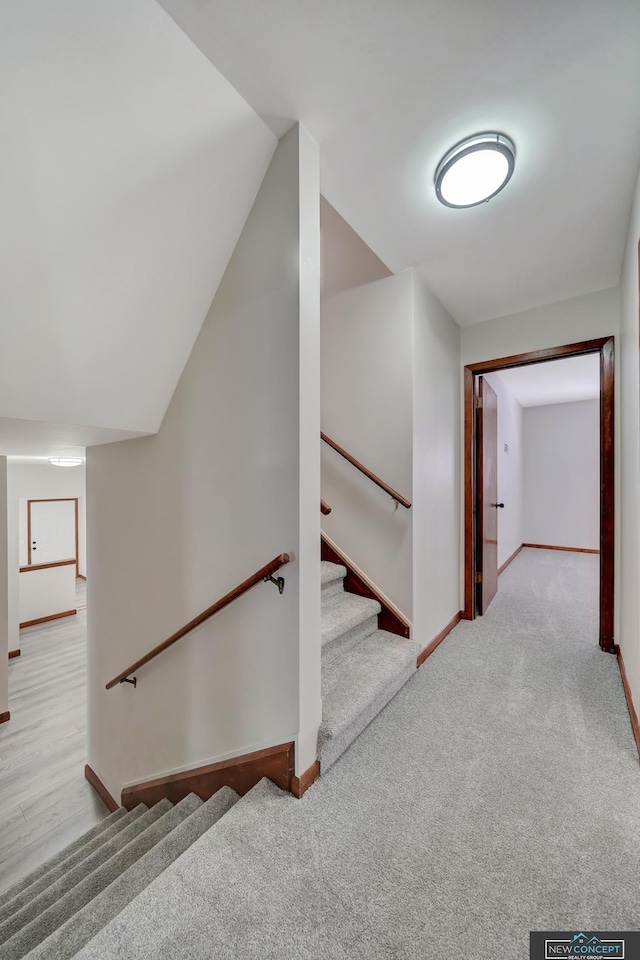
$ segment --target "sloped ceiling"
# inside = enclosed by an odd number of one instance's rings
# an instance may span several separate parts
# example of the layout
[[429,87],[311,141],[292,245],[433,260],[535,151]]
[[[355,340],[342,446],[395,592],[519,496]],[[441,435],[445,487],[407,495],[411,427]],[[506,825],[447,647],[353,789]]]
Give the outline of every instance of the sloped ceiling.
[[[43,439],[80,444],[157,430],[276,146],[276,136],[154,0],[110,0],[105,4],[79,0],[24,0],[0,4],[0,221],[0,426],[16,432],[16,420],[30,420],[28,439],[36,445],[40,420]],[[54,424],[76,425],[66,431]]]
[[[159,0],[165,8],[278,134],[299,119],[321,145],[322,193],[393,272],[417,265],[423,279],[462,326],[618,285],[633,188],[640,161],[640,4],[635,0],[346,0],[234,0]],[[447,149],[465,136],[491,129],[506,133],[517,145],[516,171],[508,189],[487,204],[467,210],[451,210],[437,203],[433,188],[434,168]]]

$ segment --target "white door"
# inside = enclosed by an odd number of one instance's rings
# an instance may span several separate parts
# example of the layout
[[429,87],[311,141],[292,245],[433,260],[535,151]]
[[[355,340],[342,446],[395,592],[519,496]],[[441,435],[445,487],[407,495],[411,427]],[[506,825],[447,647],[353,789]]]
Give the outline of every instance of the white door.
[[30,561],[32,565],[76,558],[76,500],[43,500],[29,502],[30,516]]

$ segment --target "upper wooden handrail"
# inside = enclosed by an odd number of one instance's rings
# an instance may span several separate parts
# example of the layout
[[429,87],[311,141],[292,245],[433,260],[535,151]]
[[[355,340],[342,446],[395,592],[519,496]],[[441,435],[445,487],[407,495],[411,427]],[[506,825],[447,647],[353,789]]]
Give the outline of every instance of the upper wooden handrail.
[[362,464],[354,458],[334,441],[330,439],[327,435],[321,432],[321,439],[334,449],[338,453],[388,494],[398,503],[408,509],[411,507],[411,502],[409,501],[387,484],[369,470]]
[[326,515],[330,514],[332,509],[326,502],[321,499],[320,504],[321,514]]
[[289,562],[290,556],[284,552],[262,568],[223,597],[142,657],[136,661],[106,684],[106,689],[110,689],[121,682],[125,681],[138,669],[152,660],[161,653],[223,608],[238,598],[256,584],[268,578],[282,566]]

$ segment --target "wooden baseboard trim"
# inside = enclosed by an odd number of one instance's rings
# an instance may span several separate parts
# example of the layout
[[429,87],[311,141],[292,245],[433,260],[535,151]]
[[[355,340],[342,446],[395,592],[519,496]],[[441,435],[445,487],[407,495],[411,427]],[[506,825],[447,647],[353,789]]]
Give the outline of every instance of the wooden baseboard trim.
[[498,576],[502,575],[501,574],[518,555],[525,546],[523,542],[513,553],[498,569]]
[[559,551],[574,552],[590,554],[599,554],[601,550],[597,549],[579,548],[563,546],[548,545],[544,544],[524,543],[522,547],[537,549],[554,550]]
[[633,732],[640,760],[640,719],[636,710],[632,697],[625,666],[622,654],[618,645],[615,645],[615,651],[617,658],[622,682]]
[[294,742],[288,742],[263,750],[127,787],[122,791],[121,804],[130,810],[142,802],[151,806],[166,797],[175,804],[192,792],[196,794],[205,801],[224,786],[229,786],[242,796],[260,781],[263,777],[267,777],[283,790],[290,792],[294,773]]
[[62,618],[68,617],[76,614],[78,610],[74,609],[32,620],[23,622],[19,625],[21,629]]
[[313,765],[308,768],[299,778],[295,776],[292,779],[291,791],[296,798],[301,798],[306,792],[320,777],[320,763],[316,760]]
[[81,574],[77,574],[77,579],[82,579],[80,580],[86,581],[86,576]]
[[4,711],[6,712],[0,713],[0,724],[6,722],[10,720],[10,712],[8,711]]
[[321,559],[345,566],[348,570],[344,583],[345,591],[376,600],[381,604],[382,609],[378,617],[378,628],[406,638],[411,636],[411,627],[399,611],[395,610],[374,585],[360,573],[354,569],[353,564],[332,544],[321,533]]
[[8,656],[9,660],[16,658],[21,656],[21,650],[19,649],[15,649],[8,652]]
[[459,611],[446,626],[428,645],[417,657],[417,667],[418,669],[435,650],[455,627],[463,617],[462,611]]
[[84,769],[84,774],[85,778],[93,788],[111,812],[115,812],[119,808],[117,803],[92,768],[87,764]]

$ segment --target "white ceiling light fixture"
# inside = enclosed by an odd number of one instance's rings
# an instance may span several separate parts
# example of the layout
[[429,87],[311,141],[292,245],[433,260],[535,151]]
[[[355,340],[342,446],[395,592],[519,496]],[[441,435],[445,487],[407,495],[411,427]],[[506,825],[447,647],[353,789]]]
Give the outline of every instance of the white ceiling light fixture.
[[50,464],[63,467],[71,467],[83,465],[85,463],[85,459],[80,457],[51,457],[47,459]]
[[457,144],[444,155],[437,167],[435,177],[435,188],[438,199],[446,206],[457,208],[466,208],[486,202],[502,190],[512,177],[515,164],[515,147],[512,141],[503,134],[495,132],[487,132],[469,137]]

